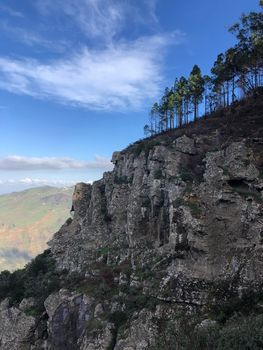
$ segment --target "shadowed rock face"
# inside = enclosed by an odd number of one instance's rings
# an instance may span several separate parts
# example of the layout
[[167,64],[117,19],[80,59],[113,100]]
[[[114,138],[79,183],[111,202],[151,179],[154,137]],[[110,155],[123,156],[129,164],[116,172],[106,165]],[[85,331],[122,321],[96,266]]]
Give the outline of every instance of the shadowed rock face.
[[45,305],[49,319],[48,325],[51,348],[59,350],[71,350],[78,349],[77,341],[81,337],[85,330],[86,325],[90,317],[90,312],[89,308],[90,300],[82,295],[72,295],[62,290],[58,295],[50,295],[45,302]]
[[[73,196],[74,218],[65,223],[49,243],[53,256],[56,260],[58,270],[85,274],[85,288],[80,292],[64,290],[49,296],[45,303],[47,318],[46,338],[41,340],[36,335],[29,349],[70,349],[93,350],[97,349],[142,350],[155,346],[162,331],[160,320],[166,320],[177,314],[182,309],[193,310],[205,308],[211,302],[226,300],[230,295],[240,298],[248,290],[257,291],[263,286],[263,128],[262,101],[248,108],[227,116],[216,117],[194,124],[188,128],[171,132],[133,145],[121,152],[115,152],[112,159],[114,171],[105,173],[102,179],[91,184],[77,184]],[[90,286],[101,277],[111,286],[105,291],[109,298],[102,297],[99,290]],[[139,294],[136,301],[138,306],[145,294],[149,300],[143,302],[147,307],[135,308],[131,301],[135,293]],[[148,305],[154,299],[154,307]],[[112,319],[106,315],[116,315]]]

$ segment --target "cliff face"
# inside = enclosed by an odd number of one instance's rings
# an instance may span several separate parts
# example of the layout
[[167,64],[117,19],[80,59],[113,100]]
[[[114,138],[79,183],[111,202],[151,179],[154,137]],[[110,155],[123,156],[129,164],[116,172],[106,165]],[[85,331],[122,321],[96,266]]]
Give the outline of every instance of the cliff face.
[[73,198],[75,214],[72,223],[64,225],[49,244],[60,269],[64,268],[73,271],[81,271],[98,258],[100,250],[107,250],[107,259],[109,263],[119,263],[129,258],[135,267],[153,257],[172,258],[170,266],[173,279],[182,275],[186,278],[210,281],[236,275],[249,283],[261,280],[262,274],[261,256],[262,252],[261,236],[263,215],[262,200],[263,180],[260,176],[260,170],[257,164],[257,158],[263,155],[257,154],[257,149],[263,146],[263,139],[242,139],[228,142],[222,150],[221,145],[215,147],[216,134],[208,136],[204,134],[194,138],[184,136],[177,138],[169,147],[163,144],[155,145],[147,152],[143,151],[137,156],[133,152],[114,153],[113,160],[115,167],[113,172],[105,174],[102,180],[96,182],[92,185],[77,184]]
[[[66,222],[49,243],[52,254],[56,261],[58,270],[82,277],[79,290],[65,289],[50,295],[45,302],[46,314],[46,334],[44,338],[30,328],[30,343],[24,340],[21,348],[19,335],[12,336],[18,340],[14,348],[4,341],[4,331],[0,331],[1,349],[113,349],[120,350],[165,348],[157,344],[161,333],[160,320],[171,320],[183,310],[191,311],[202,310],[213,304],[224,303],[229,298],[242,298],[248,291],[255,293],[261,290],[263,281],[263,107],[260,97],[221,115],[201,120],[185,129],[178,130],[132,145],[125,150],[113,154],[114,171],[103,174],[103,178],[92,185],[77,183],[73,197],[74,218]],[[90,287],[103,288],[95,280],[102,279],[107,285],[102,295]],[[27,324],[21,316],[26,325],[32,323],[32,316],[27,316]],[[136,294],[136,306],[129,305],[134,298]],[[148,299],[138,303],[138,297]]]
[[[180,284],[196,281],[206,284],[216,280],[231,278],[239,279],[240,288],[258,284],[263,278],[262,264],[263,206],[263,175],[262,171],[263,151],[262,114],[247,119],[250,135],[244,138],[245,129],[232,136],[229,128],[238,127],[238,123],[231,126],[222,125],[208,133],[206,128],[187,130],[180,136],[160,137],[113,154],[114,171],[104,174],[103,179],[91,185],[77,184],[73,198],[75,214],[72,222],[63,226],[49,244],[60,269],[67,269],[71,271],[81,271],[98,259],[101,251],[107,252],[107,262],[118,264],[129,258],[134,268],[154,259],[170,259],[165,280],[167,284],[169,279],[180,279]],[[197,289],[188,302],[205,303],[205,293],[198,294]],[[186,301],[176,289],[173,296],[175,300]]]

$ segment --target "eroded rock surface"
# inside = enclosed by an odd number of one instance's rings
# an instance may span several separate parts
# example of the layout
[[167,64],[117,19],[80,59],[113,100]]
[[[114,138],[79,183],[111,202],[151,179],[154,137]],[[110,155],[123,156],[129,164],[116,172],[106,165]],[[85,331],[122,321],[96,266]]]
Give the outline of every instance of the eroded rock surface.
[[[175,280],[179,274],[194,279],[209,283],[216,279],[223,279],[227,276],[232,277],[238,273],[241,285],[256,284],[262,280],[262,263],[260,257],[263,249],[261,235],[263,215],[262,202],[262,181],[259,176],[260,170],[255,163],[256,153],[247,139],[228,143],[222,150],[204,150],[200,147],[195,155],[188,147],[182,152],[177,145],[154,145],[147,153],[143,151],[136,156],[134,151],[121,152],[114,156],[115,168],[111,173],[106,173],[102,180],[95,182],[93,186],[81,184],[76,187],[74,202],[76,212],[72,223],[63,226],[50,243],[51,249],[61,269],[65,268],[74,271],[80,271],[98,258],[99,248],[108,247],[108,261],[119,262],[130,258],[134,266],[145,260],[150,253],[162,257],[180,252],[180,257],[174,259],[166,271],[174,271],[170,277]],[[186,145],[193,145],[188,136]],[[147,251],[142,251],[142,247],[147,247]],[[185,144],[180,141],[181,148]]]
[[[263,284],[263,142],[260,132],[263,128],[263,115],[251,119],[249,132],[240,126],[241,116],[231,128],[224,120],[207,120],[206,128],[201,121],[187,130],[182,130],[134,144],[121,152],[114,152],[112,160],[115,168],[91,185],[82,183],[76,185],[73,197],[74,218],[65,223],[49,243],[58,271],[72,275],[82,276],[81,280],[49,296],[45,303],[45,312],[40,321],[47,326],[40,335],[38,320],[4,304],[0,308],[0,317],[4,329],[0,331],[1,349],[94,350],[141,350],[161,347],[159,341],[165,334],[167,320],[171,320],[172,330],[176,329],[181,310],[188,312],[205,309],[210,304],[243,297],[244,293],[261,291]],[[216,323],[206,317],[200,327]],[[23,342],[33,331],[34,336],[27,342]]]
[[27,315],[15,307],[11,307],[0,311],[0,346],[1,350],[13,350],[17,349],[30,350],[30,344],[29,340],[32,335],[35,325],[35,318]]

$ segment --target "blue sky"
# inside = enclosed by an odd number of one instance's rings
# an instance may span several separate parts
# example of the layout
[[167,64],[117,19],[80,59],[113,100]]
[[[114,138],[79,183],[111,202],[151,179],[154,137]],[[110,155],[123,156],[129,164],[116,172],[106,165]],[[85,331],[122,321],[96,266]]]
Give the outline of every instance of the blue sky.
[[165,87],[172,85],[175,77],[188,74],[196,62],[207,75],[218,54],[234,44],[235,40],[226,29],[240,17],[241,13],[259,9],[258,0],[202,0],[198,1],[160,0],[14,0],[2,0],[0,4],[0,25],[1,35],[0,58],[0,193],[42,185],[70,185],[80,181],[93,181],[111,168],[110,159],[113,151],[121,149],[143,136],[143,125],[147,122],[150,106],[160,98]]

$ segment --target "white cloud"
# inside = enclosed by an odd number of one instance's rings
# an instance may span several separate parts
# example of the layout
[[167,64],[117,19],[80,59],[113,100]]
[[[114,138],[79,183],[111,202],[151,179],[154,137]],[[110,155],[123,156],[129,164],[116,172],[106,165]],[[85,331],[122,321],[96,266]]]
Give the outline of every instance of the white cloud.
[[66,1],[62,1],[63,5],[62,7],[67,15],[73,18],[84,32],[88,35],[92,37],[104,37],[105,40],[109,40],[116,35],[119,30],[123,24],[125,18],[125,14],[126,8],[123,1],[99,0],[87,0],[81,1],[71,0]]
[[[17,27],[7,21],[0,24],[3,29],[18,40],[33,47],[40,46],[62,54],[67,47],[71,48],[67,57],[53,59],[41,59],[0,57],[0,89],[6,90],[12,93],[25,94],[37,98],[48,99],[68,105],[79,106],[90,109],[99,110],[136,110],[141,108],[158,97],[163,86],[163,62],[165,50],[171,43],[180,43],[184,35],[179,30],[172,33],[141,36],[136,40],[132,39],[139,33],[152,32],[152,23],[155,27],[154,31],[159,31],[157,24],[156,8],[157,0],[55,0],[36,0],[34,4],[43,16],[41,26],[34,26],[35,32],[30,32],[27,28]],[[50,34],[49,26],[52,20],[53,35],[45,39],[43,28],[47,28],[46,35]],[[37,32],[41,27],[41,34]],[[86,36],[81,35],[78,29]]]
[[18,183],[28,185],[40,186],[44,185],[63,186],[71,186],[75,184],[75,182],[73,181],[69,181],[54,179],[55,180],[49,179],[30,178],[27,177],[27,178],[20,179],[16,181]]
[[10,171],[23,170],[50,170],[73,169],[92,169],[107,170],[111,170],[113,166],[109,159],[104,157],[98,156],[97,155],[93,161],[82,161],[71,158],[45,157],[33,157],[13,156],[10,156],[0,159],[0,170]]
[[0,87],[13,93],[25,94],[40,98],[49,98],[65,104],[76,105],[92,109],[111,110],[131,108],[136,109],[142,107],[147,100],[151,100],[159,95],[162,78],[161,59],[166,46],[172,42],[180,42],[182,35],[179,31],[169,35],[158,35],[142,38],[130,43],[125,42],[116,44],[112,44],[103,50],[93,50],[85,48],[79,53],[73,55],[67,59],[61,59],[46,63],[30,59],[15,60],[8,58],[0,58]]
[[[3,185],[18,185],[37,186],[72,186],[77,182],[73,181],[58,179],[51,179],[35,178],[25,177],[27,178],[15,179],[0,180],[0,186]],[[90,181],[86,182],[89,183],[93,183]]]
[[53,13],[63,13],[70,20],[87,36],[93,38],[99,38],[107,42],[112,41],[115,36],[120,33],[125,26],[129,23],[133,23],[132,29],[135,24],[150,21],[156,21],[155,8],[156,0],[145,0],[141,1],[133,0],[58,0],[54,1],[52,0],[39,0],[35,3],[42,14],[50,16]]

